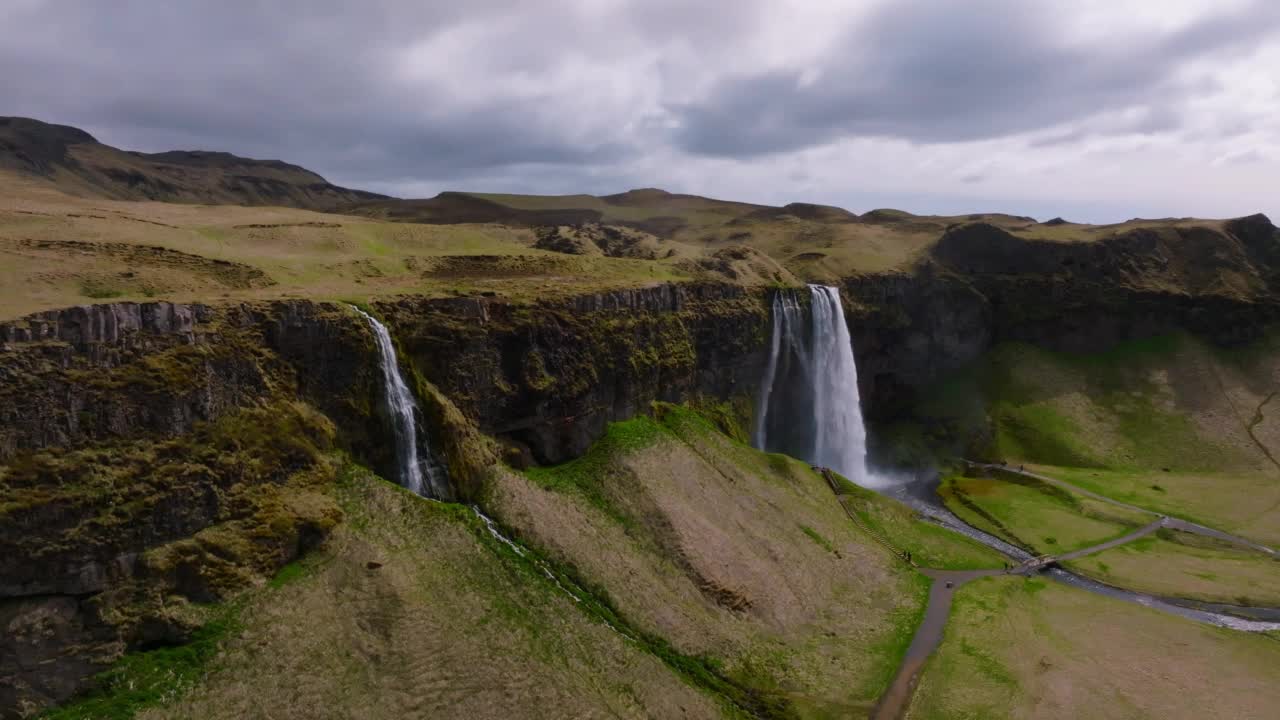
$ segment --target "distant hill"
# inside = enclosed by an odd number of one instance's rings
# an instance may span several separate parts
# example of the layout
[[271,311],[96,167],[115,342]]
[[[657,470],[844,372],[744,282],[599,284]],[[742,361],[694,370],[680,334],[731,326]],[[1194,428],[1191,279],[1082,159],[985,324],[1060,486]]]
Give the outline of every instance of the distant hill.
[[285,206],[312,209],[332,209],[360,201],[387,199],[383,195],[335,186],[313,171],[277,160],[256,160],[221,152],[197,151],[172,151],[153,154],[125,151],[98,142],[91,134],[77,128],[17,117],[0,117],[0,169],[46,180],[59,189],[76,195],[126,200],[151,200],[194,203]]
[[778,209],[746,203],[720,200],[693,195],[677,194],[654,188],[643,188],[606,196],[595,196],[582,194],[553,196],[452,192],[443,192],[433,198],[412,200],[387,199],[362,202],[349,207],[346,212],[384,219],[439,224],[476,223],[497,223],[521,226],[576,225],[590,223],[603,223],[633,228],[664,238],[720,227],[740,217],[756,212],[772,212]]
[[[383,228],[387,221],[431,226],[484,225],[484,237],[518,238],[520,250],[550,251],[580,258],[561,262],[595,262],[600,258],[643,258],[684,274],[744,278],[767,277],[776,270],[812,282],[840,283],[852,276],[909,269],[922,261],[966,274],[1019,276],[1027,272],[1091,278],[1101,275],[1128,286],[1160,287],[1176,292],[1210,290],[1234,297],[1253,297],[1260,286],[1280,285],[1280,251],[1274,228],[1266,218],[1241,222],[1165,218],[1096,226],[1054,218],[1046,222],[1015,214],[916,215],[899,209],[875,208],[857,214],[837,207],[800,202],[772,206],[640,188],[609,195],[530,195],[449,191],[425,199],[400,199],[334,186],[312,171],[277,160],[254,160],[212,151],[129,152],[103,145],[84,130],[23,118],[0,118],[0,175],[37,180],[78,197],[224,205],[279,206],[336,213],[388,233],[437,238],[452,252],[469,245],[475,229],[437,227],[403,231]],[[248,246],[260,250],[268,225],[284,223],[278,235],[299,234],[308,222],[322,235],[348,223],[339,217],[257,219],[233,230],[258,233]],[[23,206],[0,225],[0,240],[4,240],[5,222],[24,229],[7,231],[25,242],[34,236],[27,223],[38,206]],[[157,210],[151,223],[196,223],[193,219]],[[83,208],[63,215],[87,222]],[[220,221],[216,214],[195,224],[210,225]],[[0,196],[16,192],[0,182]],[[335,270],[327,266],[322,276],[332,278]],[[122,239],[138,234],[135,226]],[[329,237],[322,242],[349,243]]]

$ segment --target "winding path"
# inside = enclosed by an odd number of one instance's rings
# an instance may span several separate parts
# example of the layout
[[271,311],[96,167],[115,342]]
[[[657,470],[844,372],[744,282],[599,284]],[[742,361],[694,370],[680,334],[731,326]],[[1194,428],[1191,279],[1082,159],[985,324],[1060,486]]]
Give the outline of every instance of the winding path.
[[1107,550],[1139,539],[1164,526],[1168,518],[1163,517],[1126,535],[1092,546],[1058,556],[1048,556],[1030,559],[1008,570],[997,569],[956,571],[921,568],[920,572],[932,579],[925,615],[913,638],[894,680],[871,716],[873,720],[898,720],[904,713],[925,662],[941,642],[955,592],[964,584],[976,579],[1000,575],[1013,575],[1028,576],[1036,573],[1042,568],[1060,561],[1074,559]]

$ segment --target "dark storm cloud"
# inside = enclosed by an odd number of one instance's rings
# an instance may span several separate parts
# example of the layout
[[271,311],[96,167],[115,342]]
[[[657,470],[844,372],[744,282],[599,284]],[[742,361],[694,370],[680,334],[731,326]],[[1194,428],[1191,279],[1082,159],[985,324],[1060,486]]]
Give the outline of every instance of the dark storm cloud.
[[[482,92],[462,103],[445,82],[403,83],[397,76],[406,51],[473,20],[499,20],[521,4],[517,1],[421,2],[294,2],[30,2],[0,10],[0,114],[22,114],[84,127],[103,134],[103,141],[150,150],[195,146],[289,159],[350,178],[443,177],[490,166],[526,163],[592,163],[621,157],[626,147],[608,137],[582,139],[565,133],[547,110],[551,100],[533,91],[486,97]],[[483,49],[487,67],[475,68],[473,58],[438,56],[422,58],[462,77],[474,75],[475,88],[514,71],[535,74],[556,62],[554,27],[534,24],[511,28],[508,39]]]
[[[704,99],[672,110],[681,118],[675,141],[687,151],[708,155],[745,156],[800,149],[851,136],[889,137],[924,143],[982,140],[1046,128],[1119,109],[1142,108],[1151,122],[1115,130],[1146,132],[1177,126],[1176,105],[1194,88],[1181,85],[1176,74],[1189,62],[1211,54],[1249,50],[1280,27],[1280,3],[1258,0],[1243,10],[1213,14],[1171,34],[1111,38],[1088,47],[1063,43],[1060,30],[1043,5],[1017,0],[981,0],[962,2],[915,0],[891,3],[851,30],[822,63],[816,79],[808,83],[799,69],[723,78]],[[1087,133],[1076,130],[1061,139],[1075,141]]]

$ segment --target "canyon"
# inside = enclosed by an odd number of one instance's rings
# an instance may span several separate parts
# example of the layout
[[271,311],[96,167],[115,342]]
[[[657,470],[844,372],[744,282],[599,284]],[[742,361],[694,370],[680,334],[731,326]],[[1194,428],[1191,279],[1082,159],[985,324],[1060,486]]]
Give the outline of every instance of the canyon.
[[[1235,502],[1201,503],[1200,487],[1263,499],[1280,481],[1270,457],[1280,446],[1265,405],[1280,378],[1272,337],[1280,293],[1280,231],[1263,215],[1223,221],[1157,220],[1101,228],[998,215],[939,218],[794,205],[772,208],[643,190],[600,198],[447,194],[425,202],[342,196],[313,209],[145,202],[10,162],[0,212],[0,520],[0,621],[10,638],[0,650],[0,708],[6,718],[120,697],[111,672],[205,642],[223,658],[216,674],[195,671],[169,698],[136,700],[141,717],[298,716],[371,702],[378,716],[501,715],[555,716],[558,705],[630,716],[828,717],[870,713],[890,682],[927,600],[929,582],[900,560],[904,544],[945,571],[1001,566],[1002,556],[916,517],[894,499],[862,490],[858,465],[906,476],[948,475],[963,458],[1022,461],[1082,476],[1088,485],[1275,546],[1276,513],[1246,513]],[[825,318],[839,321],[857,387],[827,385],[815,396],[787,389],[777,350],[781,306],[804,323],[825,302]],[[772,412],[769,435],[814,435],[795,419],[828,397],[866,421],[866,460],[830,460],[759,437]],[[1233,707],[1244,718],[1268,703],[1261,665],[1276,656],[1266,635],[1201,639],[1200,627],[1144,616],[1134,624],[1251,660],[1234,666],[1247,690]],[[1181,447],[1097,445],[1101,431],[1122,439],[1147,411],[1149,418],[1188,417]],[[982,510],[986,530],[1018,530],[987,485],[956,481],[939,489]],[[434,503],[401,491],[407,446],[424,454],[421,461]],[[54,139],[85,164],[87,139],[59,130]],[[1048,593],[1062,609],[1100,602],[1056,587]],[[858,484],[834,486],[809,464],[830,465]],[[950,708],[925,675],[922,708]],[[309,657],[340,684],[304,681]],[[1021,618],[1033,615],[1018,595],[1000,596]],[[237,630],[213,638],[229,607]],[[1121,392],[1098,364],[1126,373]],[[851,524],[846,509],[888,542]],[[955,667],[945,641],[936,663]],[[981,610],[958,599],[962,620]]]

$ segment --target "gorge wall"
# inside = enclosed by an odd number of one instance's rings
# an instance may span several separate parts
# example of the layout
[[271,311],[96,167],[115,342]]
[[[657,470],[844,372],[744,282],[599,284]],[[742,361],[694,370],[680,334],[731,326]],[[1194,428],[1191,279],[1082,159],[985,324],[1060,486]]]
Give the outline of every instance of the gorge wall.
[[[394,458],[377,354],[369,328],[351,309],[336,303],[284,301],[256,304],[115,303],[40,313],[0,325],[0,623],[13,640],[0,648],[0,708],[38,707],[65,699],[127,649],[181,642],[195,626],[174,608],[174,598],[207,603],[259,582],[320,541],[342,515],[327,492],[336,478],[332,451],[341,451],[393,478]],[[500,439],[513,463],[562,461],[585,451],[611,420],[627,419],[656,401],[751,399],[765,360],[768,318],[763,296],[733,286],[665,286],[523,306],[492,299],[405,299],[373,306],[391,328],[423,404],[421,425],[433,436],[461,496],[474,498],[493,455],[487,433]]]
[[1263,215],[1222,222],[1220,229],[1163,225],[1136,229],[1093,241],[1030,240],[982,222],[950,228],[910,272],[850,277],[843,286],[863,390],[864,406],[873,420],[883,422],[908,414],[920,392],[947,374],[974,362],[997,342],[1020,341],[1067,352],[1099,351],[1122,341],[1185,330],[1222,346],[1254,340],[1280,316],[1280,231]]
[[602,434],[608,422],[631,418],[656,400],[677,402],[702,397],[718,402],[736,400],[748,414],[767,362],[769,321],[767,293],[731,285],[689,284],[592,294],[532,305],[518,305],[477,298],[449,300],[406,299],[376,304],[377,311],[387,320],[411,364],[484,432],[504,440],[510,462],[557,463],[580,455]]

